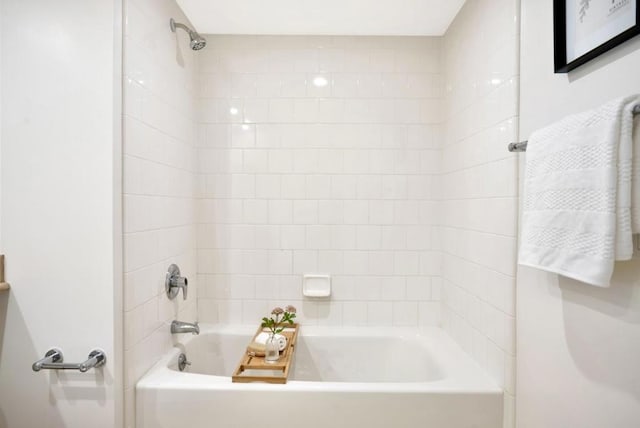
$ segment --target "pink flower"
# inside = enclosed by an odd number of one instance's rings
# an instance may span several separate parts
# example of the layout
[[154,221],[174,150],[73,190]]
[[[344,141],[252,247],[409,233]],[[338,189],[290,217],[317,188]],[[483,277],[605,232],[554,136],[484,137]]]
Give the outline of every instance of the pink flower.
[[271,312],[272,315],[280,315],[284,313],[285,311],[280,307],[275,307]]
[[285,311],[290,313],[295,314],[297,310],[296,309],[295,307],[291,305],[287,305],[285,308]]

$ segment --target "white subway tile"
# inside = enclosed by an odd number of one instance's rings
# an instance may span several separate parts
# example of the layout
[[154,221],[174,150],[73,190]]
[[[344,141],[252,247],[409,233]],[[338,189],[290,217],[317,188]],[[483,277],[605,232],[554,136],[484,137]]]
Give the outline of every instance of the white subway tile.
[[369,158],[369,169],[371,173],[380,174],[390,174],[394,172],[393,152],[388,150],[372,150],[368,152]]
[[255,289],[255,298],[261,300],[265,300],[274,299],[278,297],[279,293],[279,287],[280,281],[278,276],[268,275],[260,275],[255,277],[256,286]]
[[343,316],[342,314],[343,325],[362,326],[367,325],[368,310],[368,306],[366,302],[350,301],[344,301],[342,307],[343,305]]
[[442,304],[439,302],[419,302],[419,326],[440,326],[441,322],[442,322],[441,307]]
[[247,224],[263,224],[267,223],[268,213],[268,205],[266,200],[253,199],[249,199],[243,201],[243,222]]
[[297,175],[283,175],[281,178],[281,192],[282,198],[289,199],[304,199],[306,196],[306,187],[305,183],[304,176]]
[[344,218],[345,224],[352,224],[356,225],[361,224],[367,224],[369,221],[369,206],[367,201],[360,201],[348,200],[344,202],[344,211],[345,209]]
[[268,273],[273,274],[291,274],[293,271],[293,255],[292,251],[276,250],[272,250],[268,252]]
[[239,124],[235,125],[231,125],[231,139],[233,147],[238,147],[242,148],[253,147],[255,146],[255,125],[251,124]]
[[330,178],[330,197],[333,199],[355,199],[357,195],[357,177],[350,175],[331,175]]
[[320,225],[313,225],[307,226],[306,235],[306,248],[311,249],[325,249],[323,250],[331,249],[331,238],[330,233],[331,229],[330,226]]
[[[279,198],[283,192],[282,179],[280,175],[256,175],[256,192],[255,196],[258,198]],[[289,191],[288,187],[286,190]]]
[[358,97],[367,98],[378,98],[382,96],[382,91],[383,87],[382,78],[381,74],[377,73],[361,73],[358,77],[358,88],[357,93]]
[[[469,319],[478,322],[477,311],[469,310],[467,294],[478,295],[474,304],[493,307],[501,314],[502,330],[492,325],[487,331],[499,346],[512,351],[507,314],[513,314],[513,276],[497,255],[514,250],[516,241],[496,239],[495,235],[514,237],[515,188],[497,181],[516,172],[496,145],[490,147],[488,142],[504,139],[481,129],[506,120],[499,116],[513,111],[499,99],[475,101],[483,93],[456,89],[456,98],[442,91],[446,61],[441,65],[438,43],[411,38],[397,44],[389,39],[348,38],[226,38],[219,58],[212,54],[201,60],[201,118],[197,154],[192,154],[203,176],[198,197],[207,197],[197,205],[198,220],[206,224],[198,228],[199,270],[223,277],[203,287],[201,312],[214,321],[255,323],[278,299],[299,304],[302,321],[309,324],[433,326],[447,320],[449,332],[470,352],[477,348],[474,334],[481,331],[469,325]],[[125,178],[125,190],[159,195],[167,177],[166,170],[125,160],[134,176]],[[301,299],[301,273],[318,271],[332,273],[334,301],[317,303]],[[126,217],[127,230],[143,230],[147,220],[161,226],[184,222],[186,218],[168,211],[165,216]],[[167,162],[178,149],[169,138],[158,146],[135,145],[136,154]],[[460,130],[443,121],[465,101],[464,96],[472,103],[495,110],[479,118],[457,113]],[[443,294],[441,247],[453,254],[444,274],[456,280],[456,290]],[[140,102],[154,124],[171,117],[171,109]],[[443,154],[444,139],[469,138]],[[143,210],[164,212],[164,206],[136,200],[147,207]],[[248,283],[228,283],[233,277],[254,279],[253,289]],[[326,86],[315,86],[312,80],[320,75],[328,80]],[[480,264],[480,271],[465,267],[459,260]],[[507,53],[488,55],[502,65]],[[161,141],[145,132],[139,142]],[[182,124],[161,127],[170,135]],[[501,93],[513,99],[513,85]],[[479,200],[466,204],[448,203],[453,200]],[[133,302],[146,296],[145,285]],[[137,102],[133,96],[130,109],[134,115]],[[481,272],[482,268],[499,274],[492,276]],[[449,314],[452,307],[465,317]],[[448,227],[439,233],[441,221]],[[443,312],[439,299],[447,301]]]
[[268,201],[268,222],[274,224],[291,224],[293,221],[293,202],[289,200],[279,200],[276,199]]
[[256,76],[256,96],[262,98],[268,98],[277,97],[281,95],[281,80],[279,74],[269,73],[261,73]]
[[271,99],[269,103],[269,121],[273,123],[283,123],[292,122],[294,117],[294,104],[293,99]]
[[331,226],[331,238],[332,248],[339,249],[352,250],[356,248],[356,226],[343,225],[343,226],[337,225],[339,226]]
[[318,70],[326,72],[340,72],[343,68],[344,58],[345,52],[341,49],[326,48],[318,50]]
[[320,200],[318,203],[318,220],[320,224],[342,224],[344,220],[344,202],[337,200]]
[[424,276],[413,276],[406,279],[406,294],[407,300],[412,300],[427,301],[432,300],[431,289],[431,278]]
[[318,271],[332,275],[339,275],[343,273],[345,268],[344,261],[344,255],[342,251],[326,250],[322,250],[318,252]]
[[301,98],[306,96],[307,79],[305,74],[297,73],[286,73],[280,75],[281,85],[281,92],[280,96],[290,98]]
[[244,123],[263,123],[268,121],[269,115],[269,105],[267,100],[263,99],[245,99],[243,111],[244,115]]
[[302,295],[302,277],[299,275],[289,275],[285,276],[280,276],[278,280],[279,280],[279,290],[278,294],[279,298],[284,300],[291,301],[295,299],[299,299]]
[[369,253],[365,251],[345,251],[344,255],[345,265],[350,267],[350,272],[354,275],[366,275],[370,273],[369,264]]
[[255,281],[254,277],[250,276],[237,275],[229,276],[229,290],[230,292],[229,297],[233,299],[255,299]]
[[395,71],[395,52],[391,49],[374,49],[369,52],[370,56],[370,67],[372,71],[375,71],[389,73]]
[[265,150],[242,150],[242,171],[246,173],[264,173],[268,171],[268,152]]
[[231,81],[230,96],[234,98],[248,98],[256,96],[256,82],[255,75],[251,74],[237,73],[233,73],[231,76]]
[[334,73],[332,76],[332,87],[331,96],[338,98],[346,98],[353,97],[357,96],[358,92],[358,75],[355,73]]
[[294,224],[318,224],[318,202],[313,200],[296,200],[293,204],[293,216]]
[[269,315],[270,309],[267,302],[262,300],[242,300],[242,324],[249,325],[253,325],[260,322],[263,317]]
[[374,250],[381,249],[382,239],[382,234],[380,226],[356,226],[357,248],[363,250]]
[[316,273],[318,268],[318,252],[315,250],[293,250],[293,270],[295,274]]
[[[381,197],[384,199],[406,199],[408,194],[408,184],[406,176],[398,175],[386,175],[382,177],[381,188]],[[398,220],[403,217],[397,215],[394,217]]]
[[241,324],[243,321],[243,302],[239,300],[217,300],[217,309],[218,319],[220,323],[227,324]]
[[288,151],[278,150],[273,150],[268,152],[268,162],[269,172],[274,173],[288,173],[293,171],[293,158],[292,153]]
[[[253,248],[256,244],[255,227],[242,224],[238,225],[231,225],[226,227],[219,225],[213,225],[214,232],[214,236],[218,236],[222,238],[216,240],[217,248],[247,249]],[[227,232],[227,236],[224,235],[225,231]]]
[[394,255],[394,271],[396,275],[418,275],[420,272],[420,254],[416,252],[396,252]]
[[305,226],[292,225],[290,226],[282,226],[280,230],[281,236],[281,247],[285,249],[301,249],[305,248],[306,242],[306,233]]
[[320,99],[318,102],[318,122],[323,123],[339,123],[344,122],[344,113],[345,105],[343,99]]
[[331,177],[326,175],[306,175],[306,197],[309,199],[329,199],[331,196]]
[[255,233],[255,248],[261,249],[265,249],[280,248],[281,244],[281,231],[279,226],[267,225],[258,225],[254,227]]
[[369,273],[376,275],[394,275],[394,270],[395,256],[394,252],[388,251],[373,251],[369,253],[368,261],[369,259]]
[[296,99],[294,102],[294,121],[300,123],[315,123],[318,119],[318,101],[314,99]]
[[[387,301],[401,301],[406,300],[406,282],[408,278],[396,276],[389,277],[382,277],[381,290],[381,299]],[[417,325],[417,318],[416,321],[412,324],[413,326]]]
[[329,173],[342,173],[344,170],[344,163],[343,152],[339,150],[317,150],[318,162],[318,167],[320,172]]
[[418,302],[393,302],[393,326],[413,326],[417,325],[418,321]]
[[389,326],[393,325],[393,303],[389,302],[367,302],[367,326]]
[[230,195],[236,198],[251,198],[255,197],[255,176],[248,174],[233,174],[229,176],[230,180]]
[[318,302],[317,311],[317,321],[318,325],[337,326],[341,326],[343,321],[343,302]]
[[357,179],[357,199],[380,199],[382,196],[382,177],[378,175],[360,175]]
[[314,73],[307,75],[307,97],[316,98],[325,98],[331,96],[331,76],[327,73]]

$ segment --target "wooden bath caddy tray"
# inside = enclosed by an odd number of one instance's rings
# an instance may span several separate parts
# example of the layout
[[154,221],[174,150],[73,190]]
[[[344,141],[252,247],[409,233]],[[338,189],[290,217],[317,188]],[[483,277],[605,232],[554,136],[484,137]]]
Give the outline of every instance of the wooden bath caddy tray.
[[[239,382],[243,383],[256,382],[261,382],[281,384],[286,384],[291,364],[294,356],[295,348],[299,330],[299,324],[295,323],[286,327],[280,334],[284,335],[287,339],[287,345],[284,350],[280,352],[280,356],[279,360],[273,363],[266,363],[263,357],[249,355],[245,352],[232,376],[232,382]],[[251,341],[253,341],[258,334],[269,330],[259,327]]]

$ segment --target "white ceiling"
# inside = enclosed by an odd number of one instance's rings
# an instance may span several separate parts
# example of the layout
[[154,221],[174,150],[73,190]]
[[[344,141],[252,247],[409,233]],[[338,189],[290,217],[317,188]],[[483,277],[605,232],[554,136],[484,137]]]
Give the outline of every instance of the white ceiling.
[[182,9],[199,32],[203,34],[250,34],[273,35],[413,35],[440,36],[444,33],[463,4],[465,0],[177,0]]

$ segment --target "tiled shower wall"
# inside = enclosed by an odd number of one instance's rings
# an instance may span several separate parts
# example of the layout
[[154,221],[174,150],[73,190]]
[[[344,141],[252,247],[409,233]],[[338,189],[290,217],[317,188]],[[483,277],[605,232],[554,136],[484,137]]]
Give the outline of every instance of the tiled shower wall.
[[[167,325],[174,318],[194,320],[197,283],[199,321],[254,324],[274,305],[297,304],[303,324],[431,326],[441,324],[506,390],[506,426],[512,426],[514,402],[514,285],[516,198],[516,163],[504,144],[515,137],[517,89],[517,14],[515,0],[469,0],[444,37],[282,37],[208,36],[208,47],[194,54],[189,48],[187,34],[168,32],[168,18],[187,21],[172,0],[127,0],[125,51],[125,299],[127,426],[133,426],[133,387],[138,378],[172,345]],[[164,297],[163,280],[169,263],[178,263],[190,281],[190,299],[170,302]],[[301,294],[302,273],[331,273],[334,294],[327,300],[305,300]]]
[[519,19],[518,0],[468,0],[444,37],[443,51],[446,82],[445,109],[446,115],[442,170],[443,224],[442,242],[443,258],[443,327],[505,389],[505,427],[513,427],[515,401],[515,277],[517,202],[517,156],[507,151],[506,144],[517,139]]
[[[254,324],[274,306],[290,303],[299,306],[299,316],[304,324],[430,326],[440,323],[441,261],[438,233],[438,211],[442,108],[441,38],[418,37],[276,37],[208,36],[209,44],[200,54],[200,131],[198,148],[199,198],[198,252],[199,314],[200,321]],[[331,273],[333,290],[331,300],[304,300],[301,293],[302,273]]]
[[[127,428],[134,426],[134,388],[136,381],[173,345],[168,326],[172,319],[196,320],[196,200],[195,137],[196,133],[195,88],[197,80],[195,53],[189,49],[189,38],[184,32],[172,33],[169,28],[170,17],[185,23],[186,19],[174,0],[126,0],[125,5],[126,26],[124,44],[125,59],[124,94],[124,237],[125,371],[125,415]],[[167,299],[164,289],[165,274],[170,263],[177,263],[189,281],[188,300],[183,300],[181,295],[173,301]]]

